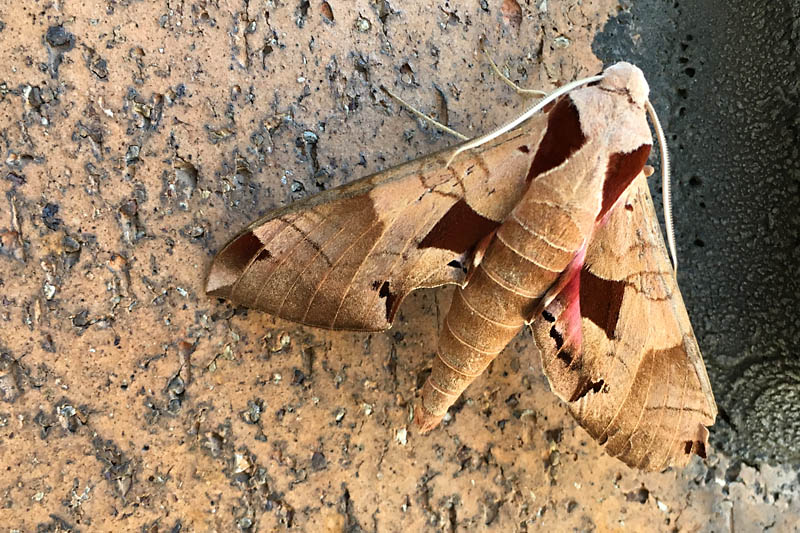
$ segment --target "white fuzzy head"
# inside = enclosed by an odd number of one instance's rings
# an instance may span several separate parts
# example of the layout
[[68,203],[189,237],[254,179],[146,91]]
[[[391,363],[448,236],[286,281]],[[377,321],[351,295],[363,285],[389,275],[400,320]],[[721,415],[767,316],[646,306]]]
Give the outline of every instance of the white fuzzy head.
[[628,93],[633,101],[638,106],[643,106],[648,99],[649,91],[649,87],[642,72],[638,67],[626,62],[618,62],[604,70],[602,79],[599,85],[614,91],[624,91]]

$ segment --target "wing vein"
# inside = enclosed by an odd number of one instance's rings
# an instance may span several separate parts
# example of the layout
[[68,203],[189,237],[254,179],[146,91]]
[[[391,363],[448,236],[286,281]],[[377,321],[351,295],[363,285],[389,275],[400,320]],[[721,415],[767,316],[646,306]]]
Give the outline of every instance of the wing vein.
[[[268,243],[262,242],[261,246],[258,249],[250,258],[246,267],[242,271],[242,272],[236,280],[231,288],[231,295],[236,294],[236,291],[240,282],[249,271],[258,256],[266,247]],[[268,242],[272,242],[280,235],[289,228],[292,227],[288,224],[284,223],[275,235],[272,236]],[[272,220],[277,220],[283,221],[280,217]],[[300,214],[296,216],[299,218]]]
[[[322,252],[326,245],[334,241],[344,230],[344,226],[342,225],[336,233],[321,243],[317,243],[318,248],[316,254],[303,266],[302,270],[298,271],[292,284],[284,293],[284,296],[278,309],[278,314],[281,313],[286,303],[286,301],[289,295],[313,262]],[[306,305],[306,310],[303,316],[303,320],[305,320],[311,303],[310,300]],[[329,220],[329,216],[324,219]],[[330,261],[328,258],[328,262],[330,265]]]
[[[308,232],[303,232],[297,227],[295,222],[302,217],[299,216],[290,223],[280,218],[276,219],[284,223],[286,227],[290,227],[299,233],[301,237],[288,251],[288,253],[283,253],[281,258],[263,279],[263,283],[256,294],[256,296],[253,304],[257,306],[262,294],[273,274],[289,260],[303,243],[307,240],[307,236],[314,231],[327,220],[328,216],[323,216],[315,226]],[[273,237],[270,242],[275,240]],[[264,247],[267,246],[265,242]]]
[[[367,259],[371,256],[372,252],[385,233],[384,231],[381,236],[375,240],[370,248],[364,255],[351,277],[346,289],[339,302],[336,312],[333,317],[331,324],[335,324],[343,304],[347,297],[352,287],[353,281],[357,276]],[[380,218],[372,223],[366,231],[362,232],[359,236],[340,257],[344,257],[349,250],[374,228],[380,222]],[[408,208],[411,204],[415,202],[415,199],[410,199],[403,207],[397,211],[397,215],[392,220],[391,225],[398,216]]]
[[[389,270],[385,277],[386,280],[391,280],[395,268],[398,264],[402,264],[403,256],[413,241],[415,237],[419,234],[419,230],[427,226],[429,222],[433,217],[435,212],[431,209],[429,212],[429,216],[424,219],[422,224],[416,227],[415,231],[406,239],[402,250],[391,263]],[[416,266],[421,260],[424,254],[421,252],[419,256],[414,262],[412,267],[408,269],[408,272],[413,272]],[[374,305],[374,303],[380,296],[378,291],[375,291],[370,300],[370,305]],[[390,225],[384,233],[385,236],[394,226],[399,217],[395,217]]]

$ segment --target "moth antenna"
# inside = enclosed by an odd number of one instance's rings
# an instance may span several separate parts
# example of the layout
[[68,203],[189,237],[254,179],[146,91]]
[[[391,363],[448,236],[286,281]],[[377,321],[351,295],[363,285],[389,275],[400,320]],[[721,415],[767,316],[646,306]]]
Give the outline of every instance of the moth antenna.
[[404,108],[415,116],[430,123],[438,129],[456,137],[462,140],[467,140],[468,137],[458,132],[439,122],[433,118],[423,113],[410,104],[404,101],[402,98],[391,91],[385,86],[381,85],[380,88],[392,98],[396,100]]
[[677,273],[677,267],[678,265],[674,227],[672,212],[670,173],[670,164],[665,136],[655,110],[649,100],[645,104],[648,113],[652,121],[655,128],[661,157],[662,189],[662,195],[664,216],[668,245],[673,265],[674,272]]
[[548,104],[557,98],[581,86],[598,81],[602,79],[602,74],[573,81],[557,89],[538,102],[514,120],[506,124],[487,134],[473,140],[458,147],[449,158],[446,166],[449,167],[456,156],[466,151],[473,149],[493,140],[507,132],[512,130],[525,121],[540,111]]
[[481,50],[485,56],[495,74],[507,85],[523,98],[532,96],[543,97],[548,94],[544,91],[532,89],[526,89],[519,86],[504,74],[500,70],[486,48],[485,39],[481,38],[480,42]]

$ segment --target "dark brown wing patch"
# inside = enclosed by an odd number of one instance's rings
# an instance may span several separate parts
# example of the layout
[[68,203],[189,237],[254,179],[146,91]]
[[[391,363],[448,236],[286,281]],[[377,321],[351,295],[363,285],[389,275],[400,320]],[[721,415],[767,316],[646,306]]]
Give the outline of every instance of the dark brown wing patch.
[[499,226],[500,222],[488,219],[474,211],[462,198],[452,206],[430,231],[419,244],[418,248],[437,248],[449,250],[458,254],[462,254],[473,248],[481,239],[492,232]]
[[576,108],[568,97],[563,97],[558,102],[548,116],[547,130],[537,150],[526,180],[530,181],[538,176],[560,165],[574,153],[582,147],[586,140],[581,128],[579,115]]
[[379,291],[379,297],[385,299],[386,313],[386,319],[390,324],[393,320],[395,312],[396,312],[397,296],[390,291],[390,281],[384,281],[381,285]]
[[225,298],[230,297],[231,288],[239,276],[243,273],[251,257],[257,253],[260,260],[265,250],[259,253],[261,242],[250,230],[235,239],[218,254],[215,263],[215,268],[208,277],[207,290],[212,295]]
[[589,269],[585,268],[581,270],[580,287],[580,307],[582,316],[589,319],[604,331],[607,338],[613,339],[622,304],[625,288],[624,281],[603,279],[594,275]]
[[651,145],[644,144],[632,152],[628,153],[614,153],[609,158],[603,190],[603,197],[601,210],[598,216],[598,220],[602,218],[616,202],[622,193],[629,187],[633,180],[642,170],[649,156]]

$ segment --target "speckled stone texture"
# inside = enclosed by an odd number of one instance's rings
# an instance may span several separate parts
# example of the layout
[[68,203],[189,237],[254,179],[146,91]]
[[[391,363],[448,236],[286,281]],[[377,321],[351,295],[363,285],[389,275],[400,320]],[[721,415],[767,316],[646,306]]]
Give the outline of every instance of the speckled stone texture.
[[[604,454],[548,390],[529,334],[520,335],[456,405],[441,428],[423,438],[410,425],[410,409],[432,361],[439,321],[451,291],[420,291],[404,302],[394,329],[378,334],[337,333],[304,328],[210,298],[203,293],[203,279],[213,253],[249,221],[277,206],[456,142],[414,121],[379,89],[383,84],[467,135],[488,131],[519,112],[525,104],[493,76],[478,49],[481,35],[505,72],[525,86],[547,89],[602,68],[590,49],[596,32],[627,17],[633,29],[638,11],[612,2],[492,1],[426,3],[375,1],[113,1],[99,2],[0,3],[0,300],[0,528],[4,531],[467,531],[763,531],[788,531],[799,519],[796,472],[788,468],[744,463],[716,452],[681,471],[642,475]],[[716,384],[723,374],[723,342],[758,347],[779,338],[790,355],[790,312],[777,323],[741,310],[772,293],[787,286],[768,276],[770,242],[750,227],[789,226],[791,197],[766,183],[790,178],[793,166],[782,175],[763,173],[749,181],[753,194],[716,175],[678,173],[678,216],[684,266],[680,279]],[[685,217],[702,191],[708,211],[740,217],[723,228],[763,264],[764,273],[742,272],[734,279],[758,278],[762,291],[743,291],[732,301],[714,281],[730,279],[737,259],[715,247],[724,234]],[[670,128],[687,137],[675,160],[709,160],[695,146],[711,140],[690,130],[715,118],[687,98],[686,110],[667,113]],[[672,100],[685,81],[661,67],[646,69],[656,93]],[[653,36],[624,29],[636,62]],[[736,420],[734,389],[716,389],[721,406]],[[788,117],[769,108],[766,95],[759,109],[770,129]],[[654,49],[650,64],[673,65],[674,51]],[[651,21],[675,24],[672,11],[649,15]],[[721,156],[713,163],[732,176],[737,166]],[[791,102],[790,91],[763,87]],[[698,67],[693,84],[712,74]],[[698,255],[716,258],[700,270]],[[753,211],[762,202],[780,211]],[[716,97],[733,111],[740,104]]]
[[594,42],[595,52],[609,63],[627,57],[641,66],[649,77],[654,101],[669,136],[674,164],[674,209],[680,258],[679,283],[704,354],[721,413],[712,432],[712,443],[718,448],[743,459],[800,464],[800,262],[800,72],[800,2],[786,0],[756,4],[744,1],[667,3],[643,0],[611,20]]

